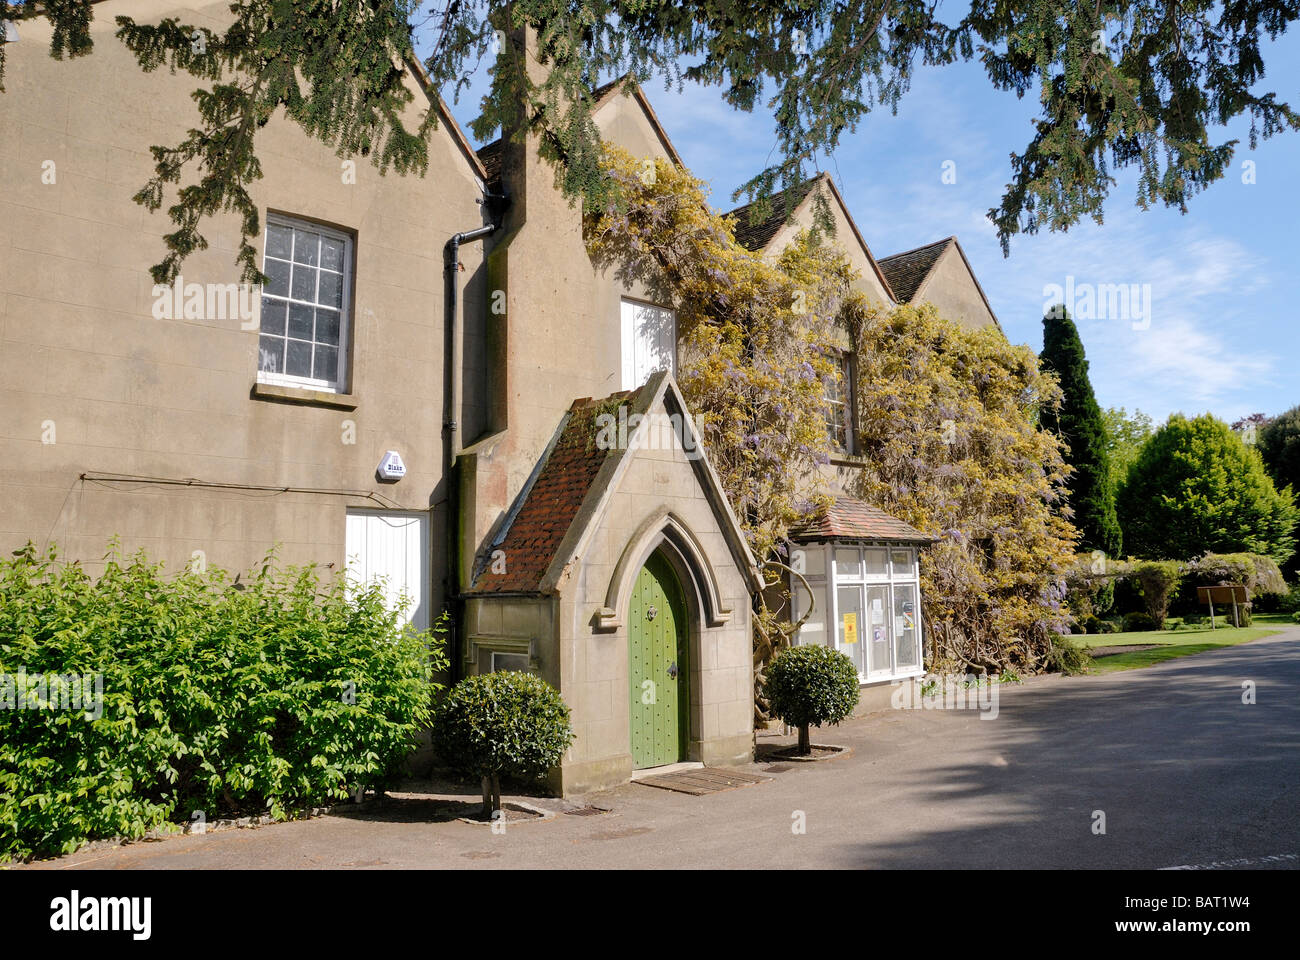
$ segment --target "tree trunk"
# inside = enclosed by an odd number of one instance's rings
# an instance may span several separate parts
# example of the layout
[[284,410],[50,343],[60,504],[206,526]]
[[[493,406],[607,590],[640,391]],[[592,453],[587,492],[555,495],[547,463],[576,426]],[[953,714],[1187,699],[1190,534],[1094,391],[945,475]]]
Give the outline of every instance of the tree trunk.
[[493,809],[493,778],[486,775],[481,778],[482,798],[483,806],[482,811],[482,815],[485,819],[491,816]]
[[807,755],[811,753],[810,734],[810,729],[808,724],[804,724],[799,726],[798,751],[798,755]]
[[491,780],[491,792],[492,814],[494,814],[502,809],[500,784],[499,783],[499,774],[493,773]]

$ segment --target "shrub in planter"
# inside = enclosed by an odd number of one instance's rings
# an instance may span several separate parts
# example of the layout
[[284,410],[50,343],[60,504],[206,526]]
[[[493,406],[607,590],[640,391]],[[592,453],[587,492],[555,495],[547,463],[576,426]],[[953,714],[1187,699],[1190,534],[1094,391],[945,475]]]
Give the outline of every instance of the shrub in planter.
[[1161,629],[1160,625],[1148,614],[1144,612],[1132,612],[1123,617],[1123,632],[1152,631]]
[[767,670],[765,689],[773,715],[799,728],[798,752],[802,755],[811,753],[809,726],[836,725],[850,715],[858,703],[860,693],[857,671],[851,660],[840,652],[818,644],[808,644],[786,648],[773,659]]
[[436,710],[433,731],[434,746],[452,766],[482,779],[485,818],[501,809],[500,776],[506,774],[529,780],[540,780],[551,768],[559,763],[574,738],[570,724],[570,711],[557,690],[533,674],[505,671],[468,677],[455,686]]
[[269,559],[258,574],[236,585],[216,566],[167,578],[140,553],[127,561],[111,553],[102,574],[93,579],[80,565],[61,563],[53,549],[39,555],[31,545],[0,563],[0,698],[33,695],[16,689],[16,678],[90,677],[100,693],[89,709],[0,709],[0,857],[21,858],[70,852],[89,839],[140,836],[171,821],[189,822],[197,810],[208,819],[267,812],[280,819],[292,810],[348,797],[360,787],[381,784],[396,774],[428,722],[432,672],[443,665],[441,638],[407,632],[378,585],[358,589],[338,577],[322,582],[313,567],[276,571]]

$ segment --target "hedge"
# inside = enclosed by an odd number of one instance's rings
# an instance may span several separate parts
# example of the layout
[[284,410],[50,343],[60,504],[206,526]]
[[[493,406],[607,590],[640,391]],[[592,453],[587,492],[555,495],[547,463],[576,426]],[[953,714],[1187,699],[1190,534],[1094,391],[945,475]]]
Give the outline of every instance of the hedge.
[[138,837],[169,822],[267,812],[282,819],[296,809],[347,797],[359,787],[383,785],[394,777],[429,720],[433,671],[443,667],[442,626],[430,634],[404,630],[398,611],[386,607],[381,586],[349,587],[340,575],[323,582],[314,567],[275,569],[271,557],[252,578],[239,583],[217,567],[168,578],[141,553],[126,560],[111,552],[99,577],[29,545],[0,563],[0,692],[14,707],[31,706],[17,678],[76,676],[99,678],[103,699],[92,709],[0,709],[0,859],[68,853],[92,838]]

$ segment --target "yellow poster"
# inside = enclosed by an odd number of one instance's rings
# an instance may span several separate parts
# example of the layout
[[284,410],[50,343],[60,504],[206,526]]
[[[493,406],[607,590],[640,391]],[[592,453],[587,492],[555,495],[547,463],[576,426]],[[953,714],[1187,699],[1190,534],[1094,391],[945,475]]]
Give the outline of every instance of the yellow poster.
[[846,613],[842,615],[843,639],[843,644],[853,644],[858,642],[857,627],[857,613]]

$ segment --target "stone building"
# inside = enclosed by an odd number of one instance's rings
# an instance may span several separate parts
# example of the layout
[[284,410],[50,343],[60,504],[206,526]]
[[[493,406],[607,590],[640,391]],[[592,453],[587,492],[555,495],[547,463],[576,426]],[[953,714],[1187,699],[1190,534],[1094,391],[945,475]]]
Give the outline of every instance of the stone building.
[[[425,176],[382,176],[364,160],[348,164],[279,115],[257,134],[264,176],[250,187],[263,221],[257,256],[271,282],[250,298],[237,284],[238,219],[223,214],[202,225],[209,247],[189,257],[175,286],[158,289],[149,274],[173,225],[131,200],[153,171],[149,145],[177,143],[194,122],[193,77],[143,72],[113,35],[115,14],[220,29],[230,14],[224,0],[102,0],[94,5],[93,55],[61,62],[48,57],[49,24],[30,20],[6,49],[6,91],[0,95],[0,549],[50,544],[94,570],[113,539],[177,569],[196,562],[248,570],[274,548],[280,564],[314,562],[361,579],[379,576],[412,599],[411,622],[422,629],[445,607],[456,613],[452,677],[496,669],[532,669],[557,687],[571,706],[577,738],[555,779],[569,793],[624,781],[634,770],[689,759],[711,764],[743,761],[752,751],[751,601],[760,577],[673,378],[677,341],[673,307],[594,268],[582,243],[581,210],[559,194],[532,141],[505,138],[476,152],[415,63],[407,68],[411,125],[424,105],[438,114]],[[864,682],[889,678],[867,648],[920,654],[914,565],[924,536],[847,499],[800,533],[828,618],[801,639],[849,647],[845,614],[854,613]],[[604,137],[635,154],[682,163],[643,92],[612,84],[593,92],[593,116]],[[809,182],[832,197],[843,242],[873,298],[896,303],[889,260],[876,263],[828,177]],[[779,249],[808,214],[806,198],[746,241],[755,249]],[[846,420],[837,471],[853,469],[852,424]],[[939,280],[916,290],[938,303]]]

